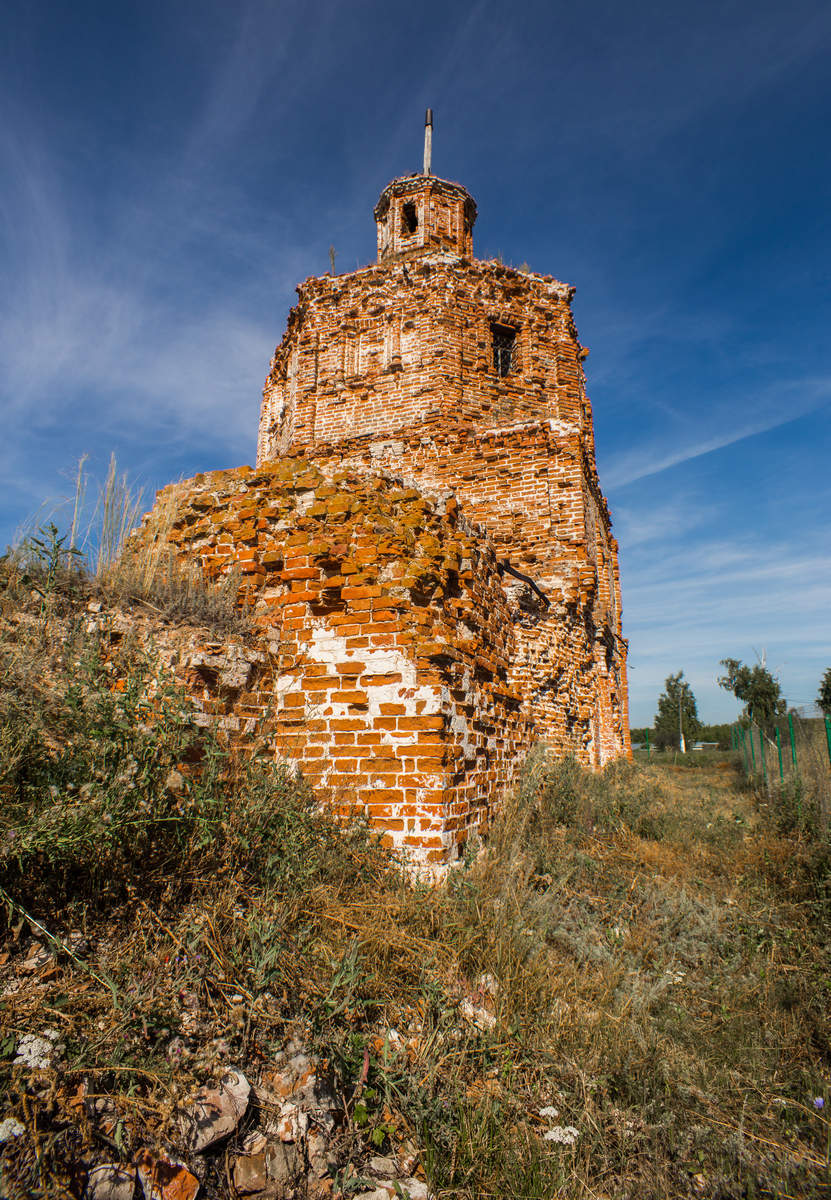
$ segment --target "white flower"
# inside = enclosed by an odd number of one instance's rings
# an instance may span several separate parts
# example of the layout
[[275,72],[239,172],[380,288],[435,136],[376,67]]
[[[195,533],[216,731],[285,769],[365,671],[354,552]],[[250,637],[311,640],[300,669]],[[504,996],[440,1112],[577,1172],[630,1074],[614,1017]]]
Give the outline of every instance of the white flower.
[[544,1107],[539,1110],[539,1117],[555,1119],[559,1116],[559,1110],[555,1107],[550,1105]]
[[572,1126],[555,1126],[544,1134],[544,1140],[556,1143],[570,1146],[574,1145],[580,1135],[578,1129]]
[[10,1117],[0,1121],[0,1145],[11,1139],[20,1136],[25,1133],[25,1128],[16,1118]]
[[53,1054],[61,1047],[56,1047],[55,1043],[59,1036],[58,1032],[52,1029],[44,1030],[43,1036],[28,1034],[21,1039],[18,1045],[13,1065],[23,1066],[32,1069],[44,1069],[49,1067]]

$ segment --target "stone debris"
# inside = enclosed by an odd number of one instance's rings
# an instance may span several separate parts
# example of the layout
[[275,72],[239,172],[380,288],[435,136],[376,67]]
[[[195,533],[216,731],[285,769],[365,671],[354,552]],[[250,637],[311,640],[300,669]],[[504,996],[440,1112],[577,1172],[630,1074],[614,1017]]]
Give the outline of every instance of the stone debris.
[[430,1200],[430,1194],[427,1185],[422,1181],[414,1177],[401,1179],[399,1186],[400,1191],[397,1190],[395,1184],[393,1184],[393,1195],[399,1196],[403,1193],[405,1200]]
[[332,1150],[330,1141],[328,1136],[318,1129],[313,1129],[306,1137],[306,1150],[310,1174],[317,1180],[329,1178],[334,1175],[338,1167],[338,1159]]
[[89,941],[81,930],[73,929],[68,932],[64,940],[67,948],[74,956],[83,956],[89,952],[90,946]]
[[28,953],[20,968],[24,972],[31,973],[38,972],[54,960],[51,952],[39,942],[34,942],[30,948]]
[[398,1174],[398,1164],[396,1160],[392,1158],[383,1156],[375,1156],[370,1159],[368,1166],[370,1170],[374,1175],[381,1176],[390,1176]]
[[298,1147],[288,1144],[268,1142],[263,1139],[263,1145],[257,1152],[238,1155],[234,1160],[232,1175],[234,1186],[239,1193],[248,1195],[265,1194],[272,1196],[281,1196],[299,1180],[304,1170],[304,1159]]
[[198,1153],[234,1132],[246,1110],[251,1089],[247,1079],[240,1071],[229,1069],[224,1074],[216,1087],[203,1087],[197,1094],[193,1102],[181,1115],[181,1128],[190,1152]]
[[275,1129],[276,1136],[283,1142],[298,1142],[304,1137],[308,1129],[309,1120],[307,1114],[300,1109],[298,1105],[290,1102],[282,1105]]
[[265,1153],[267,1174],[269,1179],[280,1185],[288,1185],[298,1178],[303,1166],[303,1160],[297,1146],[273,1143],[268,1145]]
[[135,1167],[116,1163],[102,1163],[92,1168],[89,1173],[86,1191],[87,1200],[133,1200],[137,1173]]
[[491,1031],[497,1023],[495,1015],[482,1005],[478,1005],[467,999],[463,999],[460,1004],[459,1009],[462,1016],[477,1028],[483,1031]]
[[406,1047],[405,1040],[396,1028],[391,1027],[385,1031],[384,1036],[376,1039],[374,1044],[377,1052],[382,1053],[386,1052],[394,1055],[402,1052]]
[[245,1195],[264,1192],[269,1184],[265,1150],[256,1153],[238,1156],[235,1160],[232,1172],[233,1185],[238,1193]]
[[389,1179],[379,1180],[375,1189],[354,1194],[356,1200],[430,1200],[430,1193],[426,1185],[415,1177],[395,1180]]
[[[366,1162],[355,1161],[354,1128],[345,1108],[318,1063],[296,1041],[252,1084],[239,1068],[226,1067],[216,1082],[207,1082],[173,1114],[173,1121],[148,1137],[147,1130],[138,1141],[132,1118],[125,1118],[111,1097],[91,1094],[84,1079],[65,1100],[67,1113],[93,1123],[109,1141],[126,1137],[125,1147],[140,1146],[129,1162],[101,1161],[87,1166],[85,1200],[138,1200],[139,1192],[143,1200],[196,1200],[203,1190],[213,1196],[217,1169],[229,1181],[233,1195],[260,1200],[292,1200],[301,1194],[311,1200],[332,1200],[348,1182],[343,1195],[353,1195],[360,1185],[366,1194],[386,1200],[428,1200],[427,1186],[417,1177],[419,1152],[412,1139],[395,1140],[396,1154],[367,1153]],[[24,1054],[14,1065],[38,1072],[57,1048],[57,1032],[49,1029],[42,1035],[24,1035],[19,1045]],[[0,1122],[0,1145],[29,1137],[25,1126],[11,1115]],[[151,1140],[163,1134],[165,1142]]]
[[494,975],[490,973],[483,973],[476,979],[475,984],[477,991],[495,998],[499,991],[499,985],[498,981]]

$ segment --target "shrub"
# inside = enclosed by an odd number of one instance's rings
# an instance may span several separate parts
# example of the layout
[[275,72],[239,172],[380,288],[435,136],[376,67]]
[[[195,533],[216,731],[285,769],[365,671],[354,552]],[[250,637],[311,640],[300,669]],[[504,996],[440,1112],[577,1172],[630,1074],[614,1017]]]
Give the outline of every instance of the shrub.
[[19,897],[86,898],[107,906],[136,890],[149,895],[182,877],[181,864],[186,859],[195,875],[232,873],[257,886],[298,889],[338,877],[354,849],[370,841],[364,822],[358,821],[343,830],[318,804],[305,782],[290,767],[234,756],[213,732],[195,728],[191,707],[180,688],[155,666],[148,652],[126,648],[119,663],[105,662],[94,636],[80,634],[65,644],[61,670],[72,668],[70,685],[33,694],[24,678],[3,692],[0,791],[5,800],[0,818],[0,861],[3,875]]

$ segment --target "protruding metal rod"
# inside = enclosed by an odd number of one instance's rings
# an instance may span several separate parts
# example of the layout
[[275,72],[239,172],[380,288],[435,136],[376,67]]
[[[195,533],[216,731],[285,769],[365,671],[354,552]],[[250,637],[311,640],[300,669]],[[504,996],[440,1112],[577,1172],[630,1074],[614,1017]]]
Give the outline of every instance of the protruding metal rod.
[[431,175],[432,142],[433,113],[431,108],[426,109],[425,122],[424,155],[423,174],[427,176]]

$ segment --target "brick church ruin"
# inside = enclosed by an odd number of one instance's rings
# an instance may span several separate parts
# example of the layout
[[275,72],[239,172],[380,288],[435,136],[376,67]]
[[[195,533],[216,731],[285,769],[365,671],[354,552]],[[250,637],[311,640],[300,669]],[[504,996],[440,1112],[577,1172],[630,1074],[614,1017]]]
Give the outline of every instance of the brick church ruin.
[[144,528],[148,537],[161,510],[170,511],[163,536],[215,578],[236,568],[257,635],[252,645],[207,646],[191,658],[189,687],[206,714],[239,738],[256,736],[272,755],[296,762],[321,796],[340,806],[360,806],[394,844],[427,861],[451,861],[474,831],[482,832],[531,745],[539,741],[596,767],[630,751],[627,714],[626,644],[622,637],[617,547],[596,470],[591,406],[585,392],[584,358],[571,313],[572,288],[546,275],[473,258],[476,203],[464,187],[431,174],[428,141],[423,172],[392,180],[376,204],[377,262],[349,273],[310,278],[301,284],[264,388],[256,466],[206,474],[164,490]]

